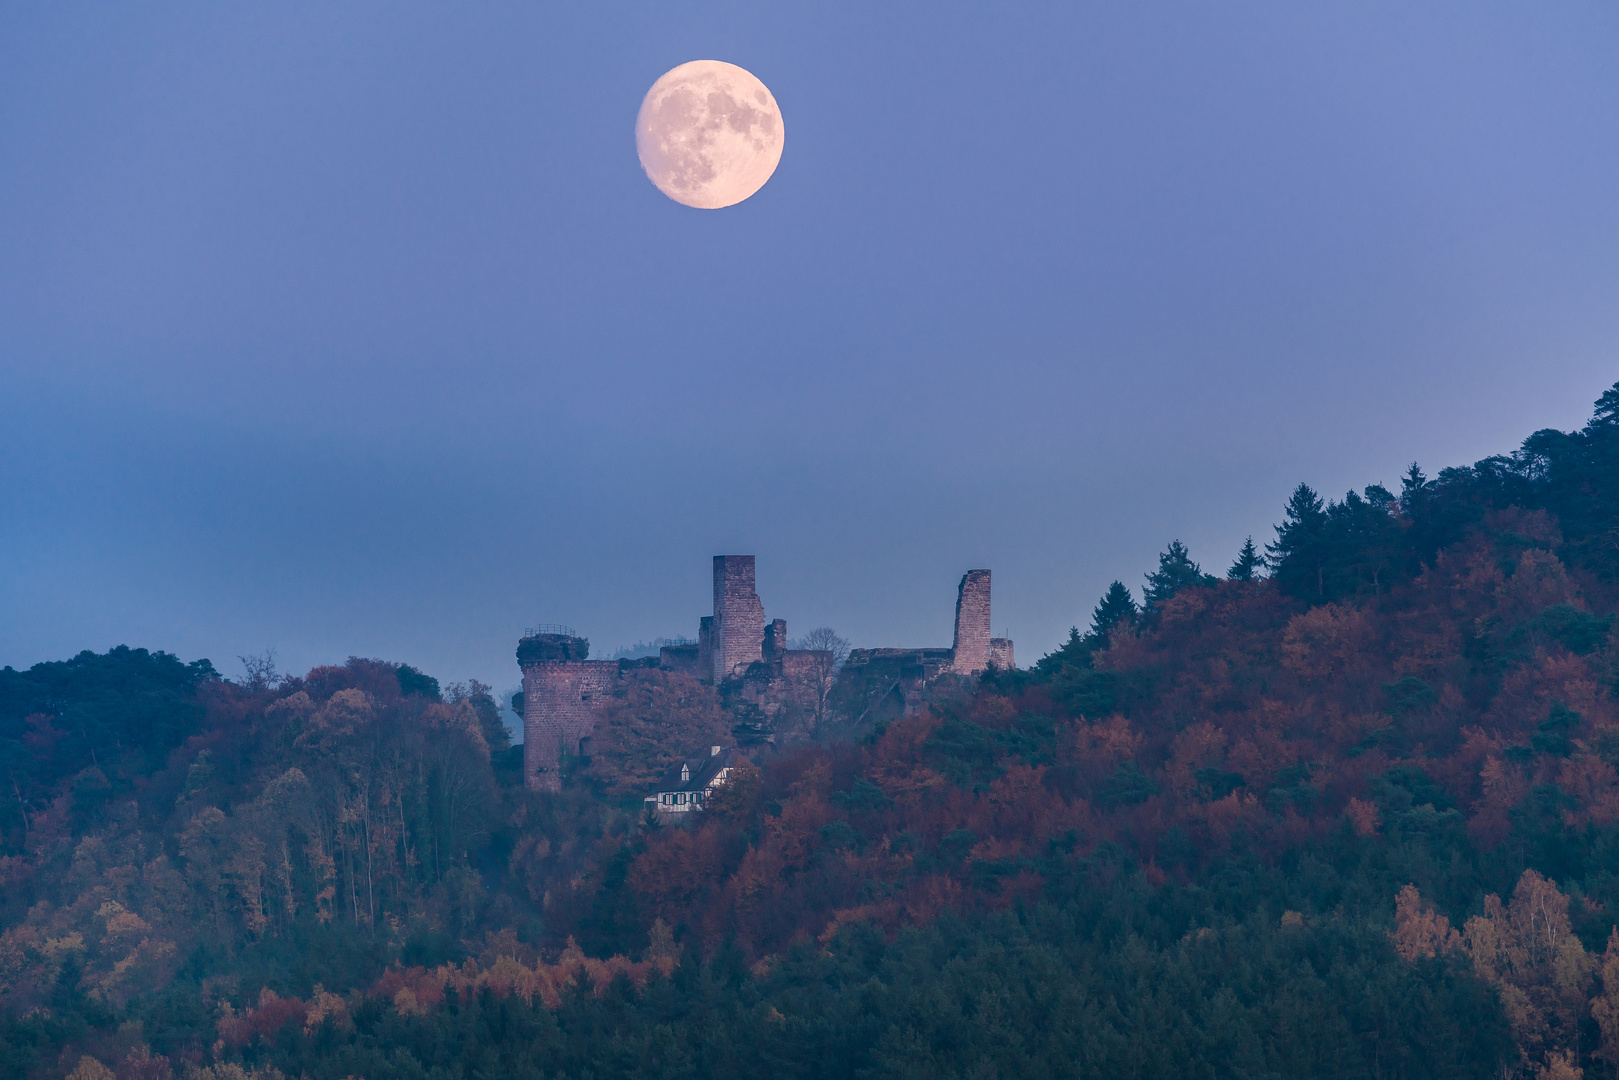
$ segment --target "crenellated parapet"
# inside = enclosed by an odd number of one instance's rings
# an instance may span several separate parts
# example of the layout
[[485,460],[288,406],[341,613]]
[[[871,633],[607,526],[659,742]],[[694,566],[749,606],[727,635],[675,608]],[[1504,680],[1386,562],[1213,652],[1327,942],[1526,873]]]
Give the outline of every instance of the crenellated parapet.
[[765,633],[765,623],[762,603],[756,591],[755,555],[721,555],[713,557],[713,590],[714,604],[710,635],[713,664],[712,679],[717,682],[742,673],[752,664],[761,660]]
[[563,754],[579,754],[582,741],[593,734],[598,700],[611,692],[621,668],[617,661],[589,661],[589,640],[568,633],[542,632],[528,634],[520,642],[516,652],[523,678],[524,785],[533,790],[560,790],[559,764]]
[[[746,728],[754,741],[773,741],[780,730],[798,737],[820,730],[834,704],[829,697],[835,684],[859,685],[850,698],[849,717],[857,722],[879,704],[909,713],[930,697],[932,684],[944,680],[954,687],[991,669],[1009,670],[1015,667],[1011,640],[991,637],[990,570],[968,570],[959,583],[951,648],[854,650],[840,676],[832,652],[788,648],[787,622],[780,618],[767,621],[756,587],[754,555],[720,555],[713,558],[713,614],[701,617],[696,643],[664,646],[658,658],[635,662],[689,674],[716,687],[741,732]],[[629,661],[590,661],[589,642],[566,627],[548,626],[530,629],[516,649],[523,677],[524,779],[530,789],[560,791],[560,764],[563,756],[583,754],[595,728],[598,705],[613,692]]]

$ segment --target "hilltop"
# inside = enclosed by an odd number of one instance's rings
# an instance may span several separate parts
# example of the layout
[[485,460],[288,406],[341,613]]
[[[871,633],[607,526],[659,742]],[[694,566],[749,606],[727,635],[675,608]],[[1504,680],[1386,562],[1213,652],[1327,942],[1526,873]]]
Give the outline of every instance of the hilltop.
[[680,673],[639,668],[613,706],[606,748],[565,775],[558,794],[527,792],[486,686],[440,684],[407,665],[358,659],[291,678],[222,681],[210,665],[128,648],[0,675],[0,749],[11,769],[0,874],[0,1075],[132,1080],[237,1068],[319,1076],[919,1074],[1570,1076],[1619,1068],[1619,645],[1619,384],[1579,432],[1535,432],[1513,453],[1328,499],[1300,484],[1262,558],[1250,544],[1223,576],[1206,572],[1177,541],[1158,558],[1140,603],[1119,582],[1062,646],[1025,671],[1003,671],[839,740],[756,757],[688,828],[641,815],[637,787],[651,766],[612,751],[654,729],[707,734],[724,723],[715,691]]

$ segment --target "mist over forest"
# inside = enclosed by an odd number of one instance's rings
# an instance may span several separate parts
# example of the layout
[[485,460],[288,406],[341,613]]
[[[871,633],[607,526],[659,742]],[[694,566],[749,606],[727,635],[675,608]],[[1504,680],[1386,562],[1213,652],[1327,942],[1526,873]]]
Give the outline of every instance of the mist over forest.
[[[228,679],[213,662],[130,645],[0,672],[0,1080],[344,1080],[349,1077],[1002,1076],[1570,1077],[1619,1075],[1619,383],[1579,431],[1536,431],[1512,452],[1335,496],[1303,485],[1279,494],[1276,529],[1215,560],[1170,541],[1138,583],[1115,582],[1059,648],[1023,668],[934,684],[919,708],[904,706],[854,663],[841,668],[824,704],[765,737],[729,689],[655,662],[662,640],[616,650],[624,673],[598,715],[588,752],[563,758],[559,792],[530,791],[503,715],[510,692],[440,679],[405,662],[354,657],[291,675],[262,656]],[[724,743],[745,758],[699,812],[674,821],[642,801],[693,750]]]

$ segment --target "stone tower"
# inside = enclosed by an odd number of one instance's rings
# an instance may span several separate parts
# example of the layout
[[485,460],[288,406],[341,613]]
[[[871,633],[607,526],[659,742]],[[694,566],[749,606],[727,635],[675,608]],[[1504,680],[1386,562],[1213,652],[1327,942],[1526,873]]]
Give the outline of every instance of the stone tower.
[[521,640],[516,653],[523,679],[524,782],[529,789],[560,791],[559,761],[563,753],[579,754],[582,742],[594,731],[596,702],[610,692],[620,669],[615,661],[588,661],[589,643],[562,626],[533,629]]
[[967,572],[961,581],[958,591],[951,672],[963,675],[974,675],[985,671],[991,663],[990,569],[975,569]]
[[764,635],[764,616],[761,602],[755,588],[755,555],[722,555],[713,557],[713,583],[714,603],[709,650],[712,657],[712,678],[717,683],[734,674],[739,674],[750,664],[761,660]]

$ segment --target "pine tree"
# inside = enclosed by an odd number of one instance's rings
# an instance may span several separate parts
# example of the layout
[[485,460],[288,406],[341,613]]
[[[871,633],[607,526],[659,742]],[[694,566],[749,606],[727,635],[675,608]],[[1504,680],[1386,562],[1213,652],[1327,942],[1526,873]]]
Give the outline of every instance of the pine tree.
[[1427,479],[1417,463],[1413,461],[1409,467],[1407,472],[1402,478],[1402,501],[1407,499],[1421,492],[1427,484]]
[[1139,614],[1139,610],[1129,590],[1122,582],[1115,580],[1104,595],[1093,612],[1091,634],[1101,640],[1118,625],[1133,625]]
[[1266,547],[1274,579],[1283,590],[1293,595],[1322,596],[1325,592],[1325,567],[1328,515],[1321,499],[1307,484],[1300,483],[1286,503],[1284,524],[1276,526],[1277,540]]
[[1604,392],[1595,404],[1593,415],[1586,428],[1588,432],[1596,428],[1619,426],[1619,381],[1612,387]]
[[1228,579],[1233,581],[1250,582],[1256,579],[1257,573],[1263,566],[1264,559],[1258,552],[1250,535],[1245,541],[1227,575]]
[[1177,539],[1159,556],[1159,568],[1145,577],[1147,582],[1144,592],[1143,612],[1150,615],[1157,612],[1167,600],[1183,588],[1213,584],[1216,579],[1202,573],[1199,566],[1190,559],[1188,550],[1182,542]]

